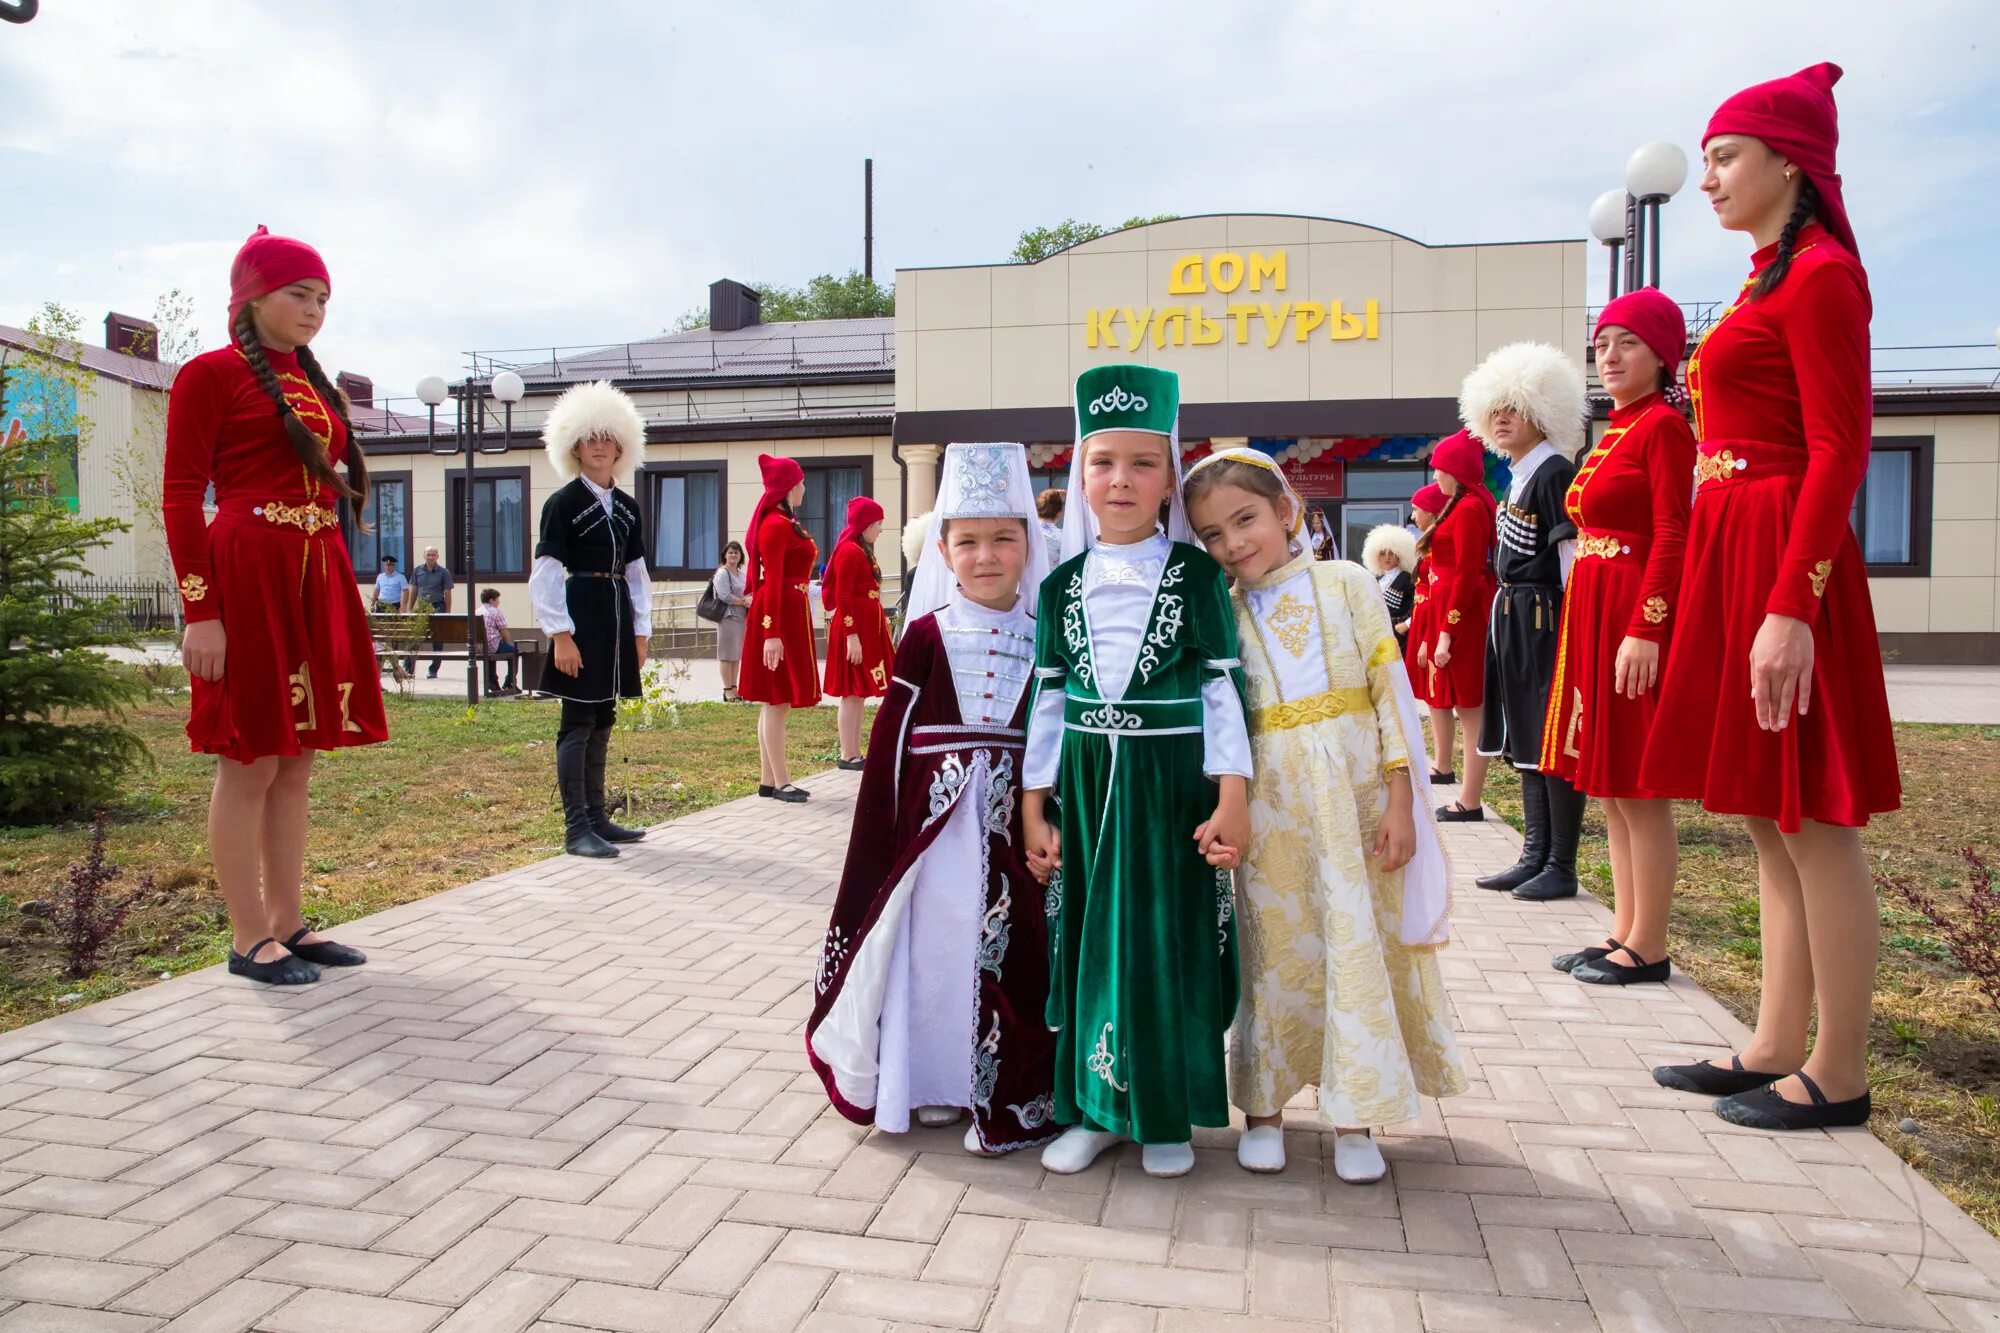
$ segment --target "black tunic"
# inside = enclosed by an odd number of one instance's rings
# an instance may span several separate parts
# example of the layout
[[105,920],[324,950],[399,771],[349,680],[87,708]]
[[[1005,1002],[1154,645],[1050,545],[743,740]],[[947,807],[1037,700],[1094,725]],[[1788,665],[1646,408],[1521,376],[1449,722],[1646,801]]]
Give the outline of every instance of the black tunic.
[[[1410,571],[1399,568],[1383,594],[1391,626],[1397,626],[1408,620],[1414,609],[1414,583]],[[1407,632],[1394,631],[1399,648],[1407,656]]]
[[1576,528],[1566,514],[1565,497],[1576,470],[1573,462],[1558,453],[1543,459],[1516,497],[1500,505],[1497,516],[1495,569],[1500,582],[1490,619],[1485,667],[1485,707],[1477,749],[1484,755],[1503,756],[1517,768],[1537,768],[1548,693],[1561,640],[1562,579],[1559,544],[1576,538]]
[[582,660],[580,675],[573,677],[555,668],[552,656],[542,674],[540,692],[582,702],[601,702],[622,697],[636,697],[641,693],[633,611],[624,573],[627,563],[643,557],[643,527],[635,500],[614,488],[610,514],[580,476],[549,495],[542,509],[536,557],[550,556],[567,570],[566,608],[574,624],[572,634]]

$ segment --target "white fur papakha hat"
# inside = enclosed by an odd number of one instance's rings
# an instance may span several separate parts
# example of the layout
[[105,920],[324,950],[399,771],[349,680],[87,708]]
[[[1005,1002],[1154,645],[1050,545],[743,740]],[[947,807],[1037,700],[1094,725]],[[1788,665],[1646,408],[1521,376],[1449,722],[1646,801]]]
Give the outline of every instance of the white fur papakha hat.
[[1522,342],[1499,347],[1464,379],[1458,400],[1461,422],[1490,449],[1494,449],[1489,427],[1493,414],[1508,407],[1530,418],[1546,440],[1565,456],[1574,459],[1586,440],[1588,416],[1585,381],[1581,369],[1559,349],[1544,343]]
[[1371,574],[1379,575],[1385,572],[1379,564],[1379,558],[1385,551],[1396,554],[1401,570],[1414,573],[1417,560],[1416,541],[1406,528],[1398,524],[1384,524],[1371,529],[1365,540],[1362,564]]
[[613,474],[617,483],[629,483],[639,467],[643,450],[645,429],[642,418],[630,397],[605,380],[574,385],[560,396],[549,413],[542,432],[546,453],[555,472],[565,481],[574,479],[582,471],[574,449],[578,444],[593,437],[608,436],[618,441],[621,451]]

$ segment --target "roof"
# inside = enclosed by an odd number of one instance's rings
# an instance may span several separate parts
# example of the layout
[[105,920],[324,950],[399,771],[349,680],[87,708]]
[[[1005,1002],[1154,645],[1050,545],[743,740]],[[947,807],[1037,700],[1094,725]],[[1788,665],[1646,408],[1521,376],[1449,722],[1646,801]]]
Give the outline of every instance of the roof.
[[892,376],[895,364],[894,317],[758,324],[725,333],[703,328],[624,343],[585,348],[511,349],[472,353],[477,374],[482,378],[503,369],[512,369],[531,384],[556,385],[585,379],[642,380],[718,379],[778,376],[804,378],[874,372]]
[[[142,388],[163,392],[170,387],[179,366],[120,353],[87,343],[78,342],[82,366],[94,373]],[[0,324],[0,346],[36,351],[40,345],[35,334],[27,330]]]

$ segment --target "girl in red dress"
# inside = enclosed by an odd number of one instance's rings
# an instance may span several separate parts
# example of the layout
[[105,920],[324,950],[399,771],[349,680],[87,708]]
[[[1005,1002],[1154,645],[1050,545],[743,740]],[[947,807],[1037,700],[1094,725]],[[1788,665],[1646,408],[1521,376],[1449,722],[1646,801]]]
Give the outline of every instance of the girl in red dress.
[[1476,753],[1483,717],[1486,634],[1496,582],[1492,567],[1496,502],[1484,483],[1485,449],[1467,430],[1442,439],[1431,455],[1431,465],[1447,501],[1428,537],[1427,553],[1436,577],[1431,592],[1433,638],[1420,652],[1441,762],[1448,761],[1451,750],[1449,727],[1454,713],[1466,730],[1466,772],[1459,798],[1437,810],[1439,819],[1455,822],[1483,821],[1482,796],[1489,758]]
[[[1429,671],[1418,664],[1428,662],[1430,641],[1434,635],[1434,614],[1437,577],[1434,561],[1429,557],[1429,537],[1446,502],[1443,490],[1434,483],[1426,483],[1411,496],[1411,521],[1419,528],[1417,547],[1420,553],[1415,566],[1413,607],[1407,620],[1396,628],[1407,636],[1406,657],[1415,698],[1429,709]],[[1432,783],[1456,782],[1456,775],[1452,768],[1455,740],[1455,719],[1447,709],[1441,716],[1433,709],[1433,743],[1438,750],[1431,768]]]
[[881,601],[881,572],[873,551],[885,517],[882,506],[869,496],[855,496],[849,503],[845,528],[835,541],[822,578],[821,595],[828,626],[827,658],[824,675],[825,694],[839,699],[840,769],[862,769],[861,738],[863,699],[886,695],[893,658],[890,629]]
[[[268,984],[300,984],[318,980],[320,966],[358,966],[366,957],[314,933],[302,920],[301,893],[313,756],[319,750],[381,742],[388,735],[372,641],[335,504],[344,500],[359,514],[367,500],[367,465],[352,437],[347,404],[307,347],[324,322],[331,282],[321,256],[304,242],[271,235],[260,225],[232,265],[231,346],[200,354],[181,368],[170,393],[163,478],[163,522],[187,621],[183,649],[193,694],[187,732],[193,750],[218,756],[208,828],[216,875],[232,925],[229,971]],[[208,523],[203,498],[212,482],[217,513]]]
[[[1847,516],[1868,464],[1871,431],[1870,298],[1835,172],[1837,65],[1822,64],[1735,95],[1713,117],[1704,136],[1704,188],[1724,228],[1749,232],[1759,245],[1743,292],[1711,329],[1687,369],[1701,447],[1676,640],[1642,777],[1668,797],[1699,797],[1708,811],[1744,815],[1759,855],[1763,982],[1756,1034],[1727,1069],[1706,1063],[1655,1070],[1663,1085],[1719,1095],[1716,1112],[1733,1123],[1772,1129],[1864,1124],[1870,1112],[1865,1066],[1878,938],[1878,906],[1858,830],[1872,814],[1897,808],[1901,793],[1866,571]],[[1816,999],[1818,1036],[1808,1057],[1805,1043]]]
[[1606,820],[1616,908],[1614,928],[1606,943],[1556,958],[1554,966],[1585,982],[1616,985],[1667,980],[1666,930],[1678,859],[1672,804],[1642,782],[1640,770],[1656,712],[1658,675],[1675,623],[1695,454],[1694,433],[1666,396],[1687,343],[1681,308],[1655,288],[1644,288],[1615,299],[1601,314],[1594,334],[1596,367],[1613,403],[1609,429],[1577,471],[1564,499],[1567,516],[1577,526],[1576,560],[1564,597],[1560,646],[1548,701],[1539,768],[1602,802]]
[[759,463],[765,487],[745,535],[748,591],[751,599],[738,692],[741,699],[764,704],[759,716],[760,796],[795,803],[807,801],[808,793],[790,783],[785,746],[786,724],[791,707],[817,705],[820,695],[808,586],[817,557],[816,545],[793,511],[805,494],[802,466],[790,459],[760,454]]

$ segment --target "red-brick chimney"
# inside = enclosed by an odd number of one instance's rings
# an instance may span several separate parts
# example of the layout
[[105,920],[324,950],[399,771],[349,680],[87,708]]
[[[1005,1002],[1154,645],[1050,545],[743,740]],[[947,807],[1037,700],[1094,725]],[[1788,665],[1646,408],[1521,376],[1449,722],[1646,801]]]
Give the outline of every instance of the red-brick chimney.
[[363,407],[373,407],[373,387],[371,378],[354,372],[342,371],[335,376],[335,386],[345,393],[353,405]]
[[148,361],[158,361],[159,343],[157,326],[152,322],[112,311],[105,318],[105,345],[108,350]]

